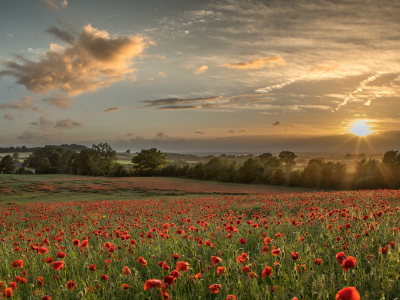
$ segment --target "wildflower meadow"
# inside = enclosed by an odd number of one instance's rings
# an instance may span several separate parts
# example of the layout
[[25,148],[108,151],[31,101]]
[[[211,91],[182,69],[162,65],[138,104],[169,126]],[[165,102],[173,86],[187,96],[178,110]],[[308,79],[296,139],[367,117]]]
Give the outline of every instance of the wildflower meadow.
[[3,298],[22,299],[273,299],[330,299],[345,300],[368,299],[394,299],[400,296],[399,232],[400,190],[380,190],[379,191],[325,192],[294,194],[274,194],[176,199],[158,199],[123,201],[66,202],[60,203],[6,205],[0,206],[0,265],[0,293]]

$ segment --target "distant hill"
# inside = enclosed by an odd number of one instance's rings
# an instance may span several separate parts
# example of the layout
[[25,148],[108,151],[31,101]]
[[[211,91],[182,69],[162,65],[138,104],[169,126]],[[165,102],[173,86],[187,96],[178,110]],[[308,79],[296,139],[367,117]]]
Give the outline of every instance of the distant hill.
[[[20,146],[22,147],[16,146],[18,147],[0,147],[0,153],[12,153],[16,152],[19,153],[28,152],[32,152],[44,147],[32,147]],[[78,152],[82,150],[87,148],[87,147],[83,145],[73,144],[63,144],[58,146],[59,147],[61,147],[67,150],[73,150]],[[47,145],[45,146],[49,146],[51,145]]]

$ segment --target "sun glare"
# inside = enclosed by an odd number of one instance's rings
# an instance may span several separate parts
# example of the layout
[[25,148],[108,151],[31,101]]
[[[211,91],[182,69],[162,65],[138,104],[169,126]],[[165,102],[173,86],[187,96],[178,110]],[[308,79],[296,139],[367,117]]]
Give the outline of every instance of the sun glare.
[[359,123],[354,123],[354,124],[350,131],[354,134],[362,137],[367,135],[371,133],[372,132],[364,122],[357,122]]

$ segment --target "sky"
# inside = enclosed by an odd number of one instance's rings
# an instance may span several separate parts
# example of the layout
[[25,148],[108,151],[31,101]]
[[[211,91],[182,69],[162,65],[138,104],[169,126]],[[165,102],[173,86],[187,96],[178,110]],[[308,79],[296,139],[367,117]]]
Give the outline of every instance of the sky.
[[[107,142],[120,151],[128,149],[134,151],[154,147],[170,152],[262,152],[275,151],[377,153],[400,147],[400,1],[350,0],[327,1],[319,0],[256,1],[238,0],[167,0],[130,1],[88,0],[5,0],[0,3],[0,146],[42,146],[48,144],[77,143],[89,146],[94,143]],[[372,132],[362,138],[350,130],[361,126]]]

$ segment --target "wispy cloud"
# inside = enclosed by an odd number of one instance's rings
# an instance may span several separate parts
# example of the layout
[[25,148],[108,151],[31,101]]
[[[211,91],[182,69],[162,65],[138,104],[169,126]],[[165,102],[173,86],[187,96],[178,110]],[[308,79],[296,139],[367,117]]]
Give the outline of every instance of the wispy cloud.
[[83,127],[83,124],[72,120],[70,119],[67,119],[63,120],[58,120],[55,125],[54,128],[61,130],[68,129],[72,129],[78,127]]
[[57,108],[65,110],[66,109],[70,109],[72,108],[71,104],[73,101],[74,100],[70,98],[65,96],[57,96],[55,97],[48,97],[43,99],[42,101],[48,103],[48,104],[56,106]]
[[164,72],[161,71],[159,72],[158,73],[159,78],[160,77],[164,77],[165,79],[166,75],[165,76]]
[[206,65],[202,65],[201,67],[197,69],[192,72],[195,75],[197,75],[205,73],[208,68],[208,66]]
[[179,98],[170,98],[153,100],[138,101],[144,103],[148,104],[145,106],[153,106],[166,105],[170,105],[186,103],[200,102],[209,101],[215,101],[223,97],[221,96],[210,96],[212,97],[196,98],[185,99]]
[[7,109],[26,110],[32,109],[34,107],[34,103],[38,102],[38,100],[28,96],[27,96],[17,101],[14,100],[8,103],[0,104],[0,109],[7,110]]
[[14,120],[14,117],[11,115],[7,113],[2,117],[7,120],[12,121]]
[[273,67],[276,65],[286,65],[286,63],[284,59],[280,56],[279,55],[271,57],[257,58],[257,55],[254,55],[253,60],[247,62],[235,63],[225,63],[221,65],[228,68],[241,69],[258,69],[262,68],[266,66]]
[[58,5],[53,2],[49,0],[47,1],[42,1],[41,4],[44,8],[51,10],[58,11],[60,11],[60,9]]
[[107,113],[121,110],[123,108],[115,107],[113,108],[109,108],[105,110],[104,110],[100,113]]

